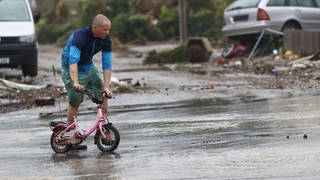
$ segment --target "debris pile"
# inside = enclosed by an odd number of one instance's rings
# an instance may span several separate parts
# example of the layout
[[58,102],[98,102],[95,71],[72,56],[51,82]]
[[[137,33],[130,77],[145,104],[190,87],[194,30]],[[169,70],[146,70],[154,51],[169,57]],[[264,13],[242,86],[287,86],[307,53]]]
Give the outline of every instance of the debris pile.
[[290,50],[283,52],[281,50],[274,49],[272,55],[257,58],[253,59],[248,59],[241,57],[237,57],[226,59],[220,56],[215,58],[215,66],[225,67],[223,68],[226,73],[230,72],[234,72],[251,73],[257,75],[269,75],[269,78],[260,78],[255,79],[253,78],[250,80],[255,87],[265,88],[272,89],[297,88],[302,89],[319,88],[320,78],[320,52],[314,55],[306,56],[305,57],[297,54]]
[[[28,109],[39,106],[50,106],[55,105],[56,101],[63,102],[67,101],[66,91],[64,86],[57,86],[50,84],[45,86],[31,85],[15,82],[3,79],[0,79],[0,113],[10,112],[24,109]],[[114,94],[125,93],[131,93],[136,92],[144,88],[145,85],[141,85],[138,80],[135,84],[131,84],[133,79],[127,79],[119,80],[115,78],[111,78],[111,89]]]

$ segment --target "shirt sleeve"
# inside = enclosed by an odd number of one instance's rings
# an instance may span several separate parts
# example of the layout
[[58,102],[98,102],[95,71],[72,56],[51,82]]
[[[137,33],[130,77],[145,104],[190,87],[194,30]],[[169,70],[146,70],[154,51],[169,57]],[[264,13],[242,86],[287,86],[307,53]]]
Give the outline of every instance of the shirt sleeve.
[[76,64],[78,63],[80,59],[81,51],[76,47],[72,45],[70,48],[69,57],[69,64]]
[[102,69],[105,70],[112,70],[112,51],[106,52],[107,51],[102,51]]

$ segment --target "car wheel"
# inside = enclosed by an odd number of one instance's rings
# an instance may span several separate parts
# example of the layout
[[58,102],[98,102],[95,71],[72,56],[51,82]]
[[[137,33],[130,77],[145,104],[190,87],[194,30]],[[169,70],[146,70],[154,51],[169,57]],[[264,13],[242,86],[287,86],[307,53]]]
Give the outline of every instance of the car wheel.
[[32,77],[37,76],[37,72],[38,70],[37,65],[23,65],[22,68],[22,72],[23,76],[30,76]]
[[284,26],[282,31],[284,32],[288,30],[300,30],[301,28],[301,26],[297,23],[293,22],[289,22],[284,25],[286,26]]

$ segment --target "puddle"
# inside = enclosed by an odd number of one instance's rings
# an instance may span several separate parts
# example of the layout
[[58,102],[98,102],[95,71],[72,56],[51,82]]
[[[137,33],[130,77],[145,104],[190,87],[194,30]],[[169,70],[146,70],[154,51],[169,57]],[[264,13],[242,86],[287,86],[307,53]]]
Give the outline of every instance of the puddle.
[[[119,147],[114,153],[108,154],[101,153],[93,142],[93,137],[89,137],[85,143],[89,149],[85,151],[71,151],[66,154],[54,154],[50,147],[49,140],[51,133],[47,125],[47,120],[39,118],[37,116],[13,115],[9,117],[0,117],[0,145],[0,177],[7,179],[17,178],[92,179],[153,179],[157,177],[161,179],[284,179],[319,179],[320,148],[319,144],[320,126],[319,118],[320,96],[309,96],[273,99],[259,98],[253,95],[239,95],[226,98],[221,97],[209,98],[192,98],[156,103],[117,105],[112,106],[110,118],[114,125],[120,130],[121,140]],[[94,119],[93,112],[79,116],[80,126],[84,128],[89,127]],[[307,139],[303,138],[304,133],[308,135]],[[61,120],[58,116],[52,120]]]

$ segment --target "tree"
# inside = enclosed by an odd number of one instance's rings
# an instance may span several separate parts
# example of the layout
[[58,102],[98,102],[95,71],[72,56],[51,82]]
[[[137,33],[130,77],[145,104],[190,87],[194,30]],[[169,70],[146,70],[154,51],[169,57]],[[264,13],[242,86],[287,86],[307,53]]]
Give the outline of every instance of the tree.
[[47,19],[47,23],[54,24],[64,23],[64,21],[67,17],[68,15],[68,11],[66,7],[64,5],[64,1],[62,0],[54,0],[54,3],[52,7],[49,11],[48,17]]

